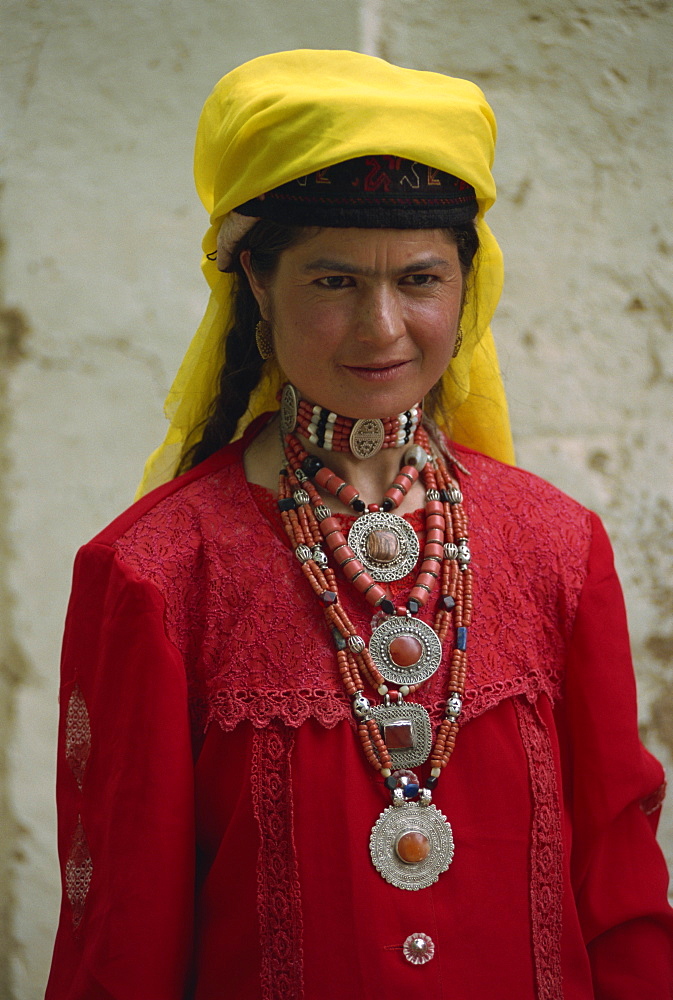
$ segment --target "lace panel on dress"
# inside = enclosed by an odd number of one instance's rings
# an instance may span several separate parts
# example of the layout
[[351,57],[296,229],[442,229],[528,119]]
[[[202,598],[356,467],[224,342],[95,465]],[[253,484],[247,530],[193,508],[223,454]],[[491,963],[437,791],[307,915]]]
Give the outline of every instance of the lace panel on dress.
[[[319,606],[281,529],[277,507],[269,500],[258,507],[259,488],[251,490],[238,459],[168,495],[131,526],[115,544],[120,559],[157,587],[164,599],[167,637],[181,653],[188,676],[190,707],[196,741],[213,720],[228,731],[247,717],[255,727],[264,727],[270,718],[279,718],[292,728],[313,717],[326,727],[353,718],[338,675],[333,642]],[[496,463],[477,455],[470,455],[471,479],[464,484],[475,576],[475,620],[470,632],[470,665],[463,708],[463,723],[509,697],[523,694],[534,698],[543,690],[553,701],[558,696],[565,664],[565,641],[570,637],[591,539],[590,514],[551,487],[515,468],[505,474]],[[443,716],[450,649],[447,642],[442,666],[423,688],[422,700],[437,725]],[[354,625],[366,639],[370,635],[371,609],[345,585],[339,595]],[[416,531],[422,532],[423,515],[407,515]],[[420,617],[432,620],[433,600]],[[408,592],[409,579],[398,582],[402,594]]]
[[272,720],[265,729],[254,729],[252,749],[251,784],[253,807],[260,834],[260,846],[257,862],[257,900],[262,958],[261,969],[261,1000],[300,1000],[303,996],[303,957],[301,900],[299,876],[293,834],[293,810],[290,755],[294,738],[294,730],[289,729],[277,720]]
[[65,741],[65,756],[75,779],[80,790],[82,789],[85,772],[91,749],[91,734],[88,710],[79,686],[75,685],[69,700],[66,716]]
[[534,705],[522,698],[516,698],[514,702],[523,743],[528,762],[533,804],[532,819],[530,892],[534,966],[539,1000],[563,1000],[561,961],[562,907],[563,887],[563,851],[560,821],[560,808],[553,753],[549,735]]
[[65,866],[65,890],[72,909],[72,918],[73,928],[77,930],[84,915],[85,904],[91,881],[93,870],[93,865],[81,818],[78,816],[78,822],[73,837],[70,853]]

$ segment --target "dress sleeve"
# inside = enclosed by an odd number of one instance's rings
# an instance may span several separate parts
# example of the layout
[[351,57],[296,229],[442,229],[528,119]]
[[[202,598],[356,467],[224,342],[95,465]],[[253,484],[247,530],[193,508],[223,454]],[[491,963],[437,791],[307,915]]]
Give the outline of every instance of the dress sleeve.
[[193,772],[185,672],[179,651],[164,636],[163,599],[157,589],[119,561],[111,547],[92,542],[78,554],[63,646],[57,788],[59,852],[63,883],[62,906],[46,1000],[183,1000],[192,948],[194,893],[194,819]]
[[573,823],[572,872],[578,911],[592,967],[596,1000],[663,1000],[673,997],[673,918],[666,896],[668,878],[664,859],[654,837],[664,788],[663,768],[638,741],[636,695],[624,604],[609,541],[599,519],[592,514],[593,537],[586,580],[579,603],[570,652],[564,713],[568,736],[566,796]]

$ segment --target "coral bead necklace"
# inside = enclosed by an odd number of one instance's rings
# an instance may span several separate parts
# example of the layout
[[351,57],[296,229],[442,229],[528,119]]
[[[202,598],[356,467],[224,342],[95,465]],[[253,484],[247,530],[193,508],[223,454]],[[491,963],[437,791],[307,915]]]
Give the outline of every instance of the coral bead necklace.
[[[432,793],[454,749],[465,684],[468,633],[472,611],[472,577],[466,519],[461,493],[421,425],[415,429],[413,443],[405,450],[400,471],[380,502],[366,506],[354,488],[305,451],[286,423],[284,441],[286,464],[280,475],[278,505],[286,532],[306,578],[321,605],[336,646],[338,670],[356,718],[359,736],[367,761],[380,773],[393,801],[374,824],[369,846],[374,866],[391,885],[414,891],[431,885],[449,867],[454,853],[453,835],[447,819],[432,803]],[[382,584],[407,576],[419,558],[419,542],[409,523],[394,512],[411,485],[420,479],[426,489],[425,540],[415,581],[404,606],[396,608]],[[440,667],[443,644],[452,636],[446,713],[433,743],[430,716],[421,704],[407,700]],[[369,643],[357,632],[339,599],[339,582],[327,552],[349,584],[362,595],[376,613]],[[321,497],[318,487],[338,498],[358,515],[346,538],[339,523]],[[441,589],[432,627],[417,617],[436,587]],[[412,771],[429,760],[430,772],[423,785]]]

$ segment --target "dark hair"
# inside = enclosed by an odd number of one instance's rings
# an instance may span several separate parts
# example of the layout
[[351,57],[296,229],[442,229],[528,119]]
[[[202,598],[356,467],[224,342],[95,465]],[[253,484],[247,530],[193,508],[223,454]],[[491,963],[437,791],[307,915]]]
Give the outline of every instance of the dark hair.
[[[282,252],[310,237],[315,230],[310,228],[285,226],[266,220],[259,220],[236,245],[233,255],[235,262],[234,317],[232,327],[222,335],[222,352],[225,358],[218,380],[218,390],[205,421],[190,433],[192,439],[201,432],[201,439],[185,448],[176,475],[194,467],[231,441],[239,421],[247,409],[251,394],[260,381],[264,362],[256,347],[255,328],[261,317],[258,306],[240,262],[240,254],[245,250],[250,250],[250,268],[265,283],[273,278]],[[455,242],[464,279],[470,273],[480,243],[474,221],[443,230]],[[426,396],[426,410],[431,418],[441,409],[441,390],[439,384]]]

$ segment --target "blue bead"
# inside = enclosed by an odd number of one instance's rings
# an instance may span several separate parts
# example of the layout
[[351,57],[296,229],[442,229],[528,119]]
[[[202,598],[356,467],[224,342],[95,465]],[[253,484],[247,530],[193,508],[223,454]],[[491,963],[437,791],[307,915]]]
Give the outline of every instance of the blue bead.
[[467,647],[467,627],[460,627],[457,629],[456,640],[456,648],[460,651],[465,651]]
[[419,791],[419,785],[413,782],[409,782],[409,783],[405,785],[403,790],[403,794],[406,799],[411,799],[415,798]]
[[344,650],[347,644],[346,641],[341,634],[338,629],[332,628],[332,633],[335,644],[337,650]]

